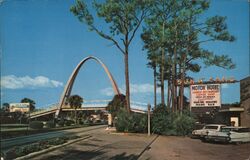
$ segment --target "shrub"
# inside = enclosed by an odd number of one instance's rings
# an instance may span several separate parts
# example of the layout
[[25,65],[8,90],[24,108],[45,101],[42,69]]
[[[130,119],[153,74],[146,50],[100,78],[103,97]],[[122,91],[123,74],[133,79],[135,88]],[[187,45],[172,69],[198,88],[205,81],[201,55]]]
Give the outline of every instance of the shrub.
[[177,136],[178,135],[187,135],[191,133],[194,127],[195,122],[194,118],[190,115],[184,112],[182,115],[178,115],[178,117],[176,117],[176,118],[173,123],[174,123]]
[[39,121],[32,121],[31,123],[30,121],[29,127],[33,129],[42,129],[43,127],[43,122]]
[[154,133],[166,135],[172,135],[174,132],[172,121],[173,115],[169,112],[167,111],[165,107],[161,106],[159,106],[153,111],[153,115],[151,120],[152,128],[152,132]]
[[66,126],[70,126],[75,122],[71,120],[70,120],[66,120],[65,123]]
[[62,144],[68,141],[73,139],[80,138],[79,136],[65,136],[63,137],[59,137],[47,140],[44,140],[40,141],[37,143],[30,144],[22,146],[15,147],[7,151],[5,154],[1,153],[1,156],[5,158],[3,159],[14,159],[18,157],[26,155],[30,153],[39,151],[50,147],[51,146]]
[[48,128],[55,128],[55,124],[54,121],[48,121],[47,123],[46,121],[45,127]]
[[57,122],[58,126],[63,127],[65,124],[65,120],[63,119],[61,119]]
[[128,114],[128,112],[124,109],[120,109],[120,110],[117,115],[116,126],[117,131],[120,132],[145,132],[147,129],[147,117],[146,115],[133,113]]
[[169,112],[165,107],[158,107],[156,108],[158,109],[154,110],[151,122],[152,122],[152,132],[155,133],[165,135],[188,135],[192,130],[194,126],[194,123],[195,121],[193,117],[189,112],[190,111],[183,111],[183,114]]

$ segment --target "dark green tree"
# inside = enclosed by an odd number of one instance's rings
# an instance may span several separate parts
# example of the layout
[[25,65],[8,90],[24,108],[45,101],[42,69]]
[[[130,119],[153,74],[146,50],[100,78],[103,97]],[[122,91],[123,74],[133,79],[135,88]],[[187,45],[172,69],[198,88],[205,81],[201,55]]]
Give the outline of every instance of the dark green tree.
[[77,124],[77,111],[76,110],[79,108],[81,108],[83,102],[83,98],[81,96],[77,95],[74,95],[70,96],[67,100],[68,104],[69,102],[70,107],[74,109],[75,110],[75,124]]
[[[208,9],[210,4],[209,1],[204,0],[200,1],[193,1],[191,2],[187,0],[183,0],[183,5],[184,7],[181,12],[180,15],[182,23],[181,28],[182,32],[181,33],[182,40],[180,46],[182,46],[181,50],[179,53],[179,72],[177,78],[182,82],[180,88],[179,92],[180,100],[179,109],[182,110],[183,108],[184,84],[185,79],[186,81],[186,72],[189,71],[197,72],[200,71],[201,66],[196,62],[201,61],[207,66],[213,65],[227,69],[231,69],[235,68],[235,66],[230,58],[226,55],[217,55],[207,50],[202,49],[200,45],[203,43],[215,41],[224,41],[233,42],[236,38],[230,34],[227,28],[226,18],[217,15],[212,17],[208,17],[205,21],[200,19],[201,15]],[[199,38],[203,36],[205,38]]]
[[168,30],[167,28],[168,22],[174,12],[177,8],[176,4],[178,3],[174,0],[167,0],[169,1],[163,0],[155,0],[150,9],[150,16],[146,18],[145,23],[146,21],[146,26],[144,29],[142,36],[141,36],[144,42],[144,48],[148,49],[149,53],[153,51],[156,51],[161,52],[160,57],[161,57],[159,69],[160,73],[160,77],[161,97],[161,104],[165,104],[164,87],[164,75],[165,71],[166,51],[166,45],[165,45],[168,38]]
[[70,11],[76,16],[77,16],[80,21],[84,23],[88,26],[90,30],[96,32],[100,36],[105,39],[112,42],[120,51],[124,57],[125,71],[126,93],[126,106],[128,111],[130,112],[130,103],[129,70],[129,47],[131,43],[135,36],[135,35],[144,19],[148,14],[149,9],[151,0],[106,0],[101,3],[93,2],[92,5],[97,14],[97,16],[105,21],[109,29],[109,33],[105,33],[104,31],[97,27],[98,25],[94,23],[94,18],[89,11],[88,7],[84,1],[77,0],[75,5],[70,8]]
[[30,104],[29,108],[30,106],[30,111],[33,111],[35,108],[35,103],[36,105],[35,101],[29,98],[23,98],[21,101],[21,103],[29,103]]
[[[162,62],[160,65],[161,78],[162,80],[162,74],[169,75],[164,77],[164,81],[167,79],[171,89],[171,95],[172,109],[175,111],[179,109],[182,110],[183,106],[184,86],[184,82],[188,77],[186,73],[189,71],[195,72],[199,72],[203,64],[206,66],[215,65],[227,69],[231,69],[235,67],[230,58],[226,55],[218,55],[208,50],[202,49],[201,44],[212,41],[226,41],[231,42],[236,39],[228,32],[226,23],[225,22],[226,18],[219,16],[208,17],[206,20],[200,18],[209,7],[209,2],[205,0],[192,1],[188,0],[175,1],[157,0],[151,11],[150,17],[146,19],[146,27],[142,36],[145,44],[145,48],[150,51],[162,48],[162,56],[161,54]],[[182,82],[179,88],[180,103],[177,109],[177,82],[178,78]],[[161,87],[165,84],[161,79]],[[164,94],[162,94],[162,99],[164,98]],[[171,6],[170,8],[163,6]],[[172,66],[170,67],[164,68],[167,66]]]
[[111,113],[112,117],[113,118],[117,116],[117,114],[121,108],[125,108],[126,106],[126,100],[125,95],[121,95],[123,94],[119,95],[115,95],[112,100],[108,103],[107,108],[107,110]]
[[153,52],[153,51],[149,53],[148,52],[148,56],[147,58],[149,61],[147,65],[149,65],[147,66],[153,69],[154,87],[154,108],[156,108],[157,102],[157,65],[158,65],[160,61],[159,54],[158,56],[157,52]]
[[10,107],[9,103],[3,103],[2,107],[3,106],[4,107],[0,109],[3,110],[1,111],[8,112],[10,108],[8,107]]

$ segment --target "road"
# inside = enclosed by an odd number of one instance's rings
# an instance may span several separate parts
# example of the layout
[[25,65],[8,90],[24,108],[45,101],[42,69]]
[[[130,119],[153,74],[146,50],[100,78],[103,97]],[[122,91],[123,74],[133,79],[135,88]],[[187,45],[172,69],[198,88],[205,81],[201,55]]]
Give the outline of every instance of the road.
[[1,150],[3,151],[13,147],[25,144],[32,143],[37,141],[51,138],[58,137],[66,135],[79,135],[90,134],[94,132],[98,129],[100,128],[104,129],[106,126],[107,125],[102,125],[100,126],[94,126],[79,128],[70,129],[66,130],[57,131],[45,133],[35,134],[33,135],[23,136],[15,138],[1,140]]
[[250,160],[250,143],[238,145],[228,144],[223,144],[205,143],[197,139],[192,139],[188,137],[164,136],[156,136],[158,135],[147,136],[147,134],[130,134],[112,133],[104,129],[107,126],[95,126],[91,127],[81,128],[64,131],[65,134],[86,135],[91,135],[91,137],[87,139],[81,140],[71,144],[46,153],[47,154],[38,155],[31,159],[38,160],[66,160],[70,159],[75,160],[103,160],[107,159],[112,160],[183,160]]
[[32,159],[39,160],[66,160],[70,159],[75,160],[121,160],[186,160],[248,160],[250,153],[250,143],[246,144],[237,145],[227,144],[220,144],[206,143],[202,142],[198,139],[192,139],[188,137],[162,136],[153,136],[149,137],[146,135],[139,135],[135,134],[129,135],[119,135],[109,134],[106,130],[99,129],[98,132],[93,133],[91,138],[84,140],[78,142],[42,155],[38,156]]
[[91,138],[86,139],[78,142],[50,152],[45,155],[40,155],[32,159],[37,160],[91,160],[132,160],[137,159],[144,150],[157,136],[153,136],[149,137],[145,134],[141,135],[142,134],[124,135],[116,134],[112,134],[105,130],[99,129],[98,132],[93,133]]

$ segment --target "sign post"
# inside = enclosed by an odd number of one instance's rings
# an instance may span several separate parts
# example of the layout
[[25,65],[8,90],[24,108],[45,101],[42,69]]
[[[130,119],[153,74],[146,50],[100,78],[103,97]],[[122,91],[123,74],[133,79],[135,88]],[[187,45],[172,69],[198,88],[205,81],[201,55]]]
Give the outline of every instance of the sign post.
[[150,123],[150,116],[151,106],[152,105],[148,104],[148,136],[150,136],[150,126],[151,128]]

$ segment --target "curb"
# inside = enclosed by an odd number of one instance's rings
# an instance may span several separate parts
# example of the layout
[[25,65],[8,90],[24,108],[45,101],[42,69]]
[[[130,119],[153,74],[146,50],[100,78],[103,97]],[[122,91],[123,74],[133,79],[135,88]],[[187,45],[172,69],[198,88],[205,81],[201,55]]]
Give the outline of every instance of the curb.
[[43,151],[34,152],[24,156],[16,158],[15,160],[24,160],[32,158],[42,154],[46,153],[50,151],[53,151],[60,148],[73,143],[83,140],[87,139],[93,136],[87,135],[85,137],[79,138],[68,142],[61,145],[54,146],[47,149],[41,150]]

